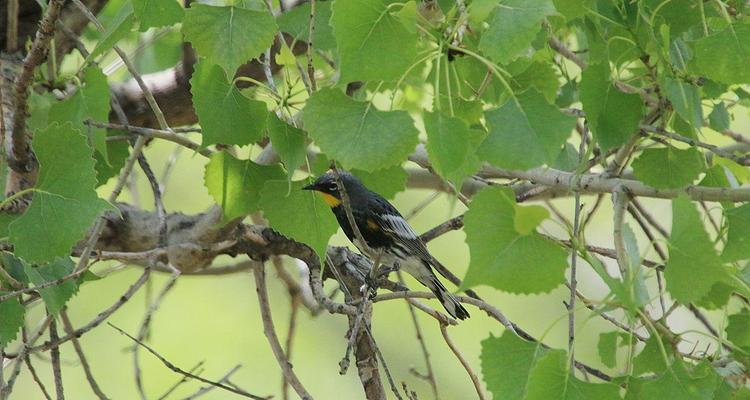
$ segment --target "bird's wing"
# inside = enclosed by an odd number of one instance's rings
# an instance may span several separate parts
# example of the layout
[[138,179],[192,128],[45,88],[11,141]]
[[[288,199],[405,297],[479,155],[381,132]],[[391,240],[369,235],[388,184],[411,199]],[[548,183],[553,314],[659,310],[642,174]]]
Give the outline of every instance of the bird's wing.
[[429,263],[431,263],[433,259],[424,244],[416,233],[407,222],[393,206],[384,199],[378,198],[373,208],[375,221],[380,228],[393,240],[393,244],[402,248],[406,253],[416,256]]

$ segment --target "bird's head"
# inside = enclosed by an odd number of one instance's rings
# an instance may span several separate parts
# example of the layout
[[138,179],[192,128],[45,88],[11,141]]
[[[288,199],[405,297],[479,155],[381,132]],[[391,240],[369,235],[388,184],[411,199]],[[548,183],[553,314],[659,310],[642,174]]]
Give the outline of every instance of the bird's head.
[[[337,207],[342,203],[341,196],[338,189],[335,172],[330,170],[319,177],[311,184],[303,187],[303,190],[312,190],[317,192],[330,207]],[[342,181],[350,198],[358,196],[362,192],[366,190],[360,181],[356,177],[349,173],[341,171],[340,174]]]

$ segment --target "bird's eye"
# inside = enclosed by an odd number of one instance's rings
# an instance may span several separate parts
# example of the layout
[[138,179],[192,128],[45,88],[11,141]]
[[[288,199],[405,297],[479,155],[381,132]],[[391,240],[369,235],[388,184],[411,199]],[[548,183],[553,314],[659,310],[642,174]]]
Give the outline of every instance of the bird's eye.
[[336,182],[332,182],[329,186],[329,190],[334,191],[335,191],[339,188],[338,187]]

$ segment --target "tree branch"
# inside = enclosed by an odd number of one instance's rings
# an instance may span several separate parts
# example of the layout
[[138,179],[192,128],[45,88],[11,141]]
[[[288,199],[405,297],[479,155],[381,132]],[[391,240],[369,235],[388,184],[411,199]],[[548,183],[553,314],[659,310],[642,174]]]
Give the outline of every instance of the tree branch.
[[294,372],[291,364],[284,353],[275,330],[265,281],[265,273],[264,266],[262,265],[253,270],[256,286],[256,291],[258,298],[265,336],[266,336],[273,353],[287,381],[303,400],[312,400],[312,396],[307,391]]
[[179,368],[173,364],[152,348],[113,324],[108,322],[108,325],[133,341],[138,345],[143,347],[163,363],[169,369],[184,376],[200,381],[247,398],[258,400],[266,400],[271,398],[269,397],[262,397],[254,395],[242,390],[224,384],[219,382],[215,382],[204,378]]

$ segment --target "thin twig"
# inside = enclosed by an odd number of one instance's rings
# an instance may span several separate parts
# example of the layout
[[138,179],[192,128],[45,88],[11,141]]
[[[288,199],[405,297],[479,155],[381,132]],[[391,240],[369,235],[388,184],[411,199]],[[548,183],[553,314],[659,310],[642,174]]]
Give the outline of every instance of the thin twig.
[[29,87],[33,79],[34,70],[43,62],[51,40],[54,35],[54,28],[63,6],[65,0],[50,0],[44,15],[41,20],[32,47],[25,57],[22,70],[15,80],[14,118],[10,141],[5,137],[8,160],[8,166],[18,173],[28,173],[33,169],[31,162],[33,158],[26,130],[26,120],[28,113],[28,103]]
[[[627,207],[627,211],[636,221],[638,223],[642,230],[649,240],[653,248],[664,264],[667,260],[667,256],[665,252],[658,243],[651,229],[643,217],[638,213],[636,208],[630,203]],[[662,315],[665,315],[667,310],[664,295],[663,275],[662,271],[657,270],[656,273],[658,290],[659,292],[659,300],[662,312]]]
[[391,374],[390,370],[387,365],[386,361],[375,340],[369,327],[365,323],[364,328],[372,347],[375,351],[376,356],[380,362],[386,375],[388,381],[392,391],[398,400],[403,400],[399,392]]
[[[571,263],[570,286],[570,293],[568,305],[568,345],[570,364],[572,367],[575,363],[575,307],[577,288],[577,265],[578,253],[576,249],[571,249]],[[575,193],[573,230],[572,231],[571,242],[576,241],[585,235],[579,232],[581,221],[581,196],[580,191],[576,190]],[[584,126],[583,136],[579,146],[578,162],[579,168],[583,161],[586,143],[585,137],[587,136],[586,126]]]
[[[71,341],[75,351],[78,357],[87,380],[91,388],[97,397],[101,400],[107,400],[108,398],[103,392],[97,383],[94,377],[89,364],[78,339],[74,337]],[[74,333],[74,329],[68,315],[66,310],[64,309],[60,311],[61,320],[63,323],[64,331],[68,334]]]
[[729,159],[738,163],[738,164],[747,166],[750,165],[750,158],[735,155],[730,152],[725,151],[718,147],[718,146],[702,142],[698,140],[683,136],[676,133],[667,131],[661,128],[648,125],[641,125],[640,128],[646,132],[652,133],[685,143],[691,146],[703,148],[721,157]]
[[554,36],[549,36],[548,43],[551,49],[552,49],[564,57],[573,62],[582,70],[587,68],[587,63],[583,60],[576,54],[565,46],[558,38]]
[[260,310],[264,329],[264,333],[268,340],[270,346],[279,365],[287,380],[300,397],[304,400],[311,400],[312,396],[306,390],[294,372],[291,364],[284,353],[274,327],[268,296],[265,279],[265,273],[264,266],[262,265],[252,271],[256,282],[256,292],[258,297]]
[[[187,376],[180,376],[182,377],[169,388],[167,390],[163,395],[158,398],[158,400],[164,400],[179,387],[191,379]],[[204,361],[200,361],[195,365],[187,372],[199,374],[203,371],[203,367]],[[214,386],[207,386],[210,387]]]
[[309,26],[307,46],[306,54],[307,60],[307,72],[309,79],[311,88],[314,93],[317,89],[315,76],[315,72],[313,64],[313,41],[315,30],[316,0],[310,0],[311,7],[309,17]]
[[[186,397],[184,400],[192,400],[197,398],[211,391],[217,387],[213,385],[209,385],[201,388],[198,391],[191,395]],[[237,364],[221,378],[216,382],[221,383],[228,382],[231,376],[232,375],[241,368],[241,364]]]
[[20,372],[23,361],[30,353],[32,349],[31,346],[38,340],[49,325],[53,317],[51,315],[47,315],[35,332],[34,332],[25,340],[17,354],[14,366],[5,385],[0,391],[0,399],[4,400],[8,399],[13,389],[16,380]]
[[[414,305],[412,303],[407,301],[407,307],[415,330],[416,336],[421,348],[424,359],[427,372],[424,377],[428,382],[432,390],[434,399],[437,400],[439,399],[436,377],[434,372],[430,358],[430,354],[426,345],[422,330],[416,315],[413,309]],[[399,281],[403,284],[404,282],[401,271],[397,271]]]
[[[36,370],[31,361],[29,354],[27,353],[24,358],[24,360],[31,375],[33,379],[41,391],[46,400],[52,400],[52,399],[40,377],[38,375]],[[26,342],[27,338],[26,327],[22,327],[22,333],[23,341]],[[1,369],[2,364],[0,364],[0,371]],[[1,389],[4,385],[0,385]]]
[[[291,312],[290,310],[289,323],[285,343],[285,353],[291,362],[292,350],[297,322],[297,317],[299,313],[299,306],[301,302],[301,294],[298,293],[291,296],[290,301]],[[288,387],[289,389],[289,383],[285,375],[282,374],[282,396],[284,400],[288,400],[289,396]]]
[[740,133],[728,129],[720,132],[722,133],[722,134],[731,138],[737,142],[740,143],[746,144],[750,144],[750,138],[749,138],[745,136]]
[[446,343],[456,357],[465,369],[471,380],[477,393],[479,400],[485,400],[486,398],[482,388],[481,384],[477,375],[473,370],[468,362],[460,351],[453,342],[448,333],[446,325],[440,324],[440,330],[443,337]]
[[152,348],[129,334],[120,328],[109,322],[107,324],[139,345],[143,347],[156,357],[169,369],[177,373],[191,378],[217,387],[242,396],[248,398],[259,400],[266,400],[271,397],[262,397],[254,395],[242,390],[217,382],[206,379],[179,368],[161,355]]
[[[150,138],[152,137],[170,141],[192,150],[205,157],[209,157],[214,152],[208,148],[203,148],[197,143],[189,139],[182,135],[177,135],[181,130],[170,131],[158,129],[132,126],[121,124],[98,122],[99,121],[86,120],[84,124],[94,127],[101,128],[123,130],[131,133]],[[196,131],[200,132],[199,128],[190,128],[190,131]]]
[[131,297],[136,293],[149,277],[151,270],[151,265],[147,265],[142,274],[125,292],[114,304],[100,312],[92,321],[71,333],[55,341],[48,341],[41,345],[31,348],[30,351],[35,352],[48,350],[55,346],[58,346],[74,338],[78,338],[98,326],[121,307],[130,300]]
[[[174,287],[180,275],[180,271],[174,268],[170,277],[153,302],[151,302],[143,318],[137,337],[139,341],[144,341],[148,333],[153,316],[170,290]],[[139,355],[139,346],[135,346],[133,350],[133,357],[135,376],[136,386],[142,398],[146,400],[146,395],[143,386]]]
[[[51,362],[53,374],[57,400],[64,400],[64,391],[63,384],[61,367],[59,346],[56,346],[51,349]],[[49,325],[49,336],[51,341],[57,341],[59,338],[57,330],[57,324],[56,319],[52,318]]]

